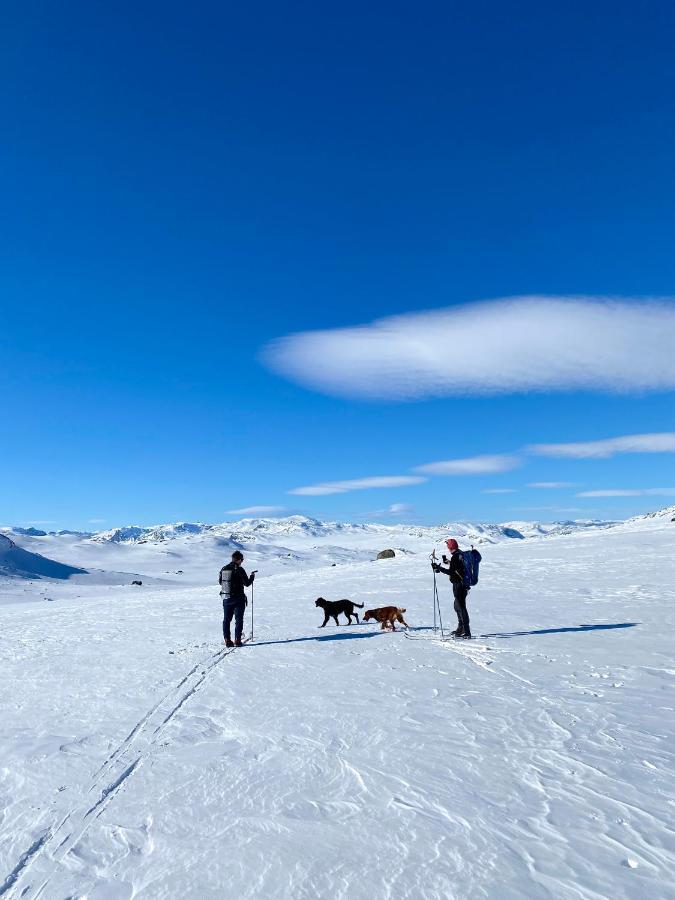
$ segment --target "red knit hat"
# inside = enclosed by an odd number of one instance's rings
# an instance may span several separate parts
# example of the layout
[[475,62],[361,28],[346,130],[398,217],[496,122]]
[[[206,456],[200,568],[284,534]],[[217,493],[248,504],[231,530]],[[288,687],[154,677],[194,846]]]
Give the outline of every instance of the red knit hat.
[[458,543],[455,539],[451,538],[446,541],[447,548],[452,552],[459,549],[459,547]]

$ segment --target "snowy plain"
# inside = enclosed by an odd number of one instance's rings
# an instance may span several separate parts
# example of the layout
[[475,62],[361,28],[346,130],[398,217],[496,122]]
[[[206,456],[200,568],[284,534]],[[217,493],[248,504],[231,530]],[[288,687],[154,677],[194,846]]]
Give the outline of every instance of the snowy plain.
[[[383,535],[382,526],[324,529],[298,522],[239,535],[197,532],[119,542],[105,537],[8,535],[24,549],[91,572],[64,580],[0,576],[3,627],[0,636],[0,898],[123,900],[130,898],[495,898],[675,898],[675,666],[672,629],[675,623],[675,510],[615,526],[559,529],[549,536],[514,539],[496,531],[483,534],[481,580],[469,596],[474,642],[442,641],[432,630],[432,582],[427,553],[452,528]],[[254,641],[235,652],[223,649],[216,572],[236,544],[244,547],[247,567],[261,569],[254,591]],[[316,628],[323,620],[313,601],[318,596],[405,607],[411,632],[382,633],[375,625]],[[445,629],[454,624],[447,578],[439,586]],[[407,553],[374,562],[374,550],[394,545]],[[144,585],[133,588],[128,572],[138,574]]]

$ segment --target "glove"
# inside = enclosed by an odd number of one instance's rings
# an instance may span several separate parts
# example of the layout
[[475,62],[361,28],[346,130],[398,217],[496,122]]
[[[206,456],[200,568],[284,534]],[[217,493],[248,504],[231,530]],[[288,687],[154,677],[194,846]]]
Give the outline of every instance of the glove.
[[432,568],[434,572],[438,573],[440,570],[440,565],[435,563],[432,563]]

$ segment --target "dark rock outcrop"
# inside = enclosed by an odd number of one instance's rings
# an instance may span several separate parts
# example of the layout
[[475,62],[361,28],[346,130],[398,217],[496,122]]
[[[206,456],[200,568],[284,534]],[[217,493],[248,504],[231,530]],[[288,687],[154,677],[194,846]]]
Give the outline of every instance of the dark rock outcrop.
[[385,549],[377,554],[377,560],[383,559],[394,558],[396,554],[393,549]]

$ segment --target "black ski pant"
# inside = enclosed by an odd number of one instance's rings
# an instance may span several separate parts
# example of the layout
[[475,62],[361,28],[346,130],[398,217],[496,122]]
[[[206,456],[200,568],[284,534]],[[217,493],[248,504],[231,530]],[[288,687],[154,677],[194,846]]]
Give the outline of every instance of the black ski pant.
[[225,640],[231,640],[231,626],[232,618],[235,617],[235,640],[240,641],[242,637],[244,614],[246,606],[246,599],[223,599],[223,608],[224,612],[223,627],[223,635]]
[[468,588],[460,583],[453,582],[454,608],[458,618],[458,630],[464,634],[470,634],[470,620],[466,604],[468,592]]

